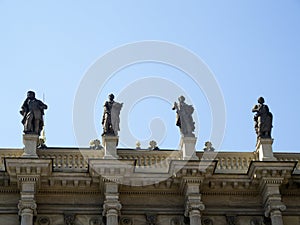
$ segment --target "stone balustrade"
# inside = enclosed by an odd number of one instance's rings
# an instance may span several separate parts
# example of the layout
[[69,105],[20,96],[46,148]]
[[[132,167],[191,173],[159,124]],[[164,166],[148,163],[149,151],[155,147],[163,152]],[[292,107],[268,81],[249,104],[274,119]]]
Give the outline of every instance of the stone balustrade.
[[253,152],[202,152],[197,154],[200,160],[214,160],[218,161],[215,173],[247,173],[251,161],[258,160],[257,156],[258,155]]
[[172,160],[180,160],[181,158],[181,151],[161,150],[158,151],[154,150],[120,150],[118,151],[119,159],[130,160],[135,160],[135,171],[138,172],[156,172],[167,173],[169,169],[169,165]]
[[[52,159],[53,171],[76,172],[86,172],[88,169],[88,159],[104,158],[104,150],[94,150],[87,148],[77,149],[79,148],[48,148],[46,149],[39,149],[37,153],[40,159]],[[181,152],[176,150],[160,150],[156,151],[148,150],[118,149],[119,160],[135,160],[135,166],[136,170],[142,171],[151,169],[151,172],[163,171],[167,172],[171,160],[180,160],[182,157]],[[214,160],[218,161],[215,173],[247,173],[251,161],[255,161],[259,159],[255,152],[196,152],[200,160],[205,160],[210,161]],[[0,171],[5,171],[5,158],[12,158],[21,157],[23,153],[23,149],[0,149]],[[274,156],[280,161],[300,161],[300,153],[274,153]],[[295,174],[300,174],[300,163],[298,163],[294,172]]]
[[100,150],[94,150],[87,148],[78,149],[76,148],[68,148],[70,149],[64,148],[59,149],[57,148],[49,148],[44,150],[42,149],[37,151],[39,158],[52,159],[53,163],[53,171],[57,171],[57,172],[61,171],[68,172],[66,171],[73,172],[86,172],[88,169],[88,159],[93,158],[103,158],[104,153]]
[[164,151],[140,150],[136,151],[128,150],[119,150],[118,153],[120,159],[135,160],[136,160],[136,167],[139,168],[145,168],[154,167],[152,168],[161,167],[168,167],[169,164],[171,160],[180,160],[181,156],[180,152],[178,151]]

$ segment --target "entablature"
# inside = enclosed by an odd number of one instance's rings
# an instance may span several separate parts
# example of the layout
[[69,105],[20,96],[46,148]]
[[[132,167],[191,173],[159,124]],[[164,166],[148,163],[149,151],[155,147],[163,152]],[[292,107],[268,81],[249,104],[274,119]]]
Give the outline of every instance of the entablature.
[[36,182],[44,190],[70,190],[75,191],[84,189],[92,191],[100,187],[102,182],[113,182],[121,184],[121,191],[127,192],[144,193],[148,191],[163,193],[177,193],[183,193],[186,184],[199,184],[201,192],[209,194],[230,193],[256,193],[262,184],[277,184],[283,186],[283,194],[285,189],[289,189],[288,193],[296,193],[300,183],[298,166],[300,158],[300,153],[274,153],[278,160],[274,162],[266,161],[257,161],[257,155],[253,152],[217,152],[211,153],[197,152],[198,160],[180,160],[180,150],[144,150],[122,149],[118,150],[119,159],[103,159],[104,155],[102,150],[71,148],[49,148],[37,150],[38,159],[31,159],[21,158],[23,149],[8,149],[0,150],[0,175],[0,191],[9,192],[8,188],[23,182]]

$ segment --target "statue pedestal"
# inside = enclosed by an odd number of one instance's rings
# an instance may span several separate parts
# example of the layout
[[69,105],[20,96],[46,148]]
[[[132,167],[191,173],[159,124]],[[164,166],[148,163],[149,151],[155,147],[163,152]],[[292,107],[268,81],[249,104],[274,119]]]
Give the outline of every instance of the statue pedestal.
[[276,161],[278,160],[274,157],[272,149],[273,139],[269,138],[258,138],[256,146],[256,152],[257,152],[259,157],[259,161]]
[[31,158],[38,158],[38,156],[36,152],[37,147],[39,139],[39,135],[33,134],[23,134],[24,154],[23,152],[22,157]]
[[180,144],[180,149],[182,152],[183,156],[183,160],[199,160],[199,159],[196,155],[196,151],[195,147],[197,138],[195,137],[181,137]]
[[117,159],[119,158],[117,154],[117,148],[116,148],[118,144],[119,137],[117,136],[103,136],[102,138],[102,142],[104,146],[104,159]]

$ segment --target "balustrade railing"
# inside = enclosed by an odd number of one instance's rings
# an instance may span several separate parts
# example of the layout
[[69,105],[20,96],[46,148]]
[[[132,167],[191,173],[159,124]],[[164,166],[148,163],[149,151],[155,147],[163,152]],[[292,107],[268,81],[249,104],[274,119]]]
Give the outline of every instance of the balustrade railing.
[[[88,162],[89,159],[103,159],[104,154],[104,150],[95,150],[87,148],[77,149],[79,148],[49,148],[45,149],[38,149],[37,153],[40,159],[52,159],[53,171],[76,172],[87,172],[89,167]],[[138,171],[161,172],[167,172],[171,161],[174,160],[179,160],[183,157],[181,151],[175,150],[154,150],[156,151],[146,150],[118,149],[119,160],[135,160],[135,170]],[[251,161],[258,160],[258,155],[253,152],[196,152],[200,160],[207,160],[211,161],[214,160],[218,161],[215,172],[218,173],[247,173]],[[10,158],[21,157],[23,153],[23,149],[0,149],[0,171],[5,171],[5,158]],[[274,156],[280,161],[300,161],[300,153],[274,153]],[[295,173],[300,174],[300,163],[297,163]]]
[[119,158],[120,160],[124,159],[125,160],[135,160],[135,171],[146,172],[146,171],[151,172],[167,172],[169,168],[169,165],[172,160],[180,160],[181,158],[181,152],[179,151],[167,151],[157,150],[159,151],[153,150],[155,151],[149,150],[119,150],[118,152]]
[[86,172],[88,169],[88,159],[97,158],[103,158],[103,151],[84,148],[80,149],[63,149],[47,148],[49,149],[42,150],[42,149],[37,151],[37,153],[41,159],[45,158],[48,159],[52,159],[53,167],[53,171],[78,172]]
[[205,160],[215,160],[218,161],[215,173],[247,173],[251,161],[258,160],[258,159],[257,155],[253,152],[206,152],[204,153],[198,154],[198,158]]

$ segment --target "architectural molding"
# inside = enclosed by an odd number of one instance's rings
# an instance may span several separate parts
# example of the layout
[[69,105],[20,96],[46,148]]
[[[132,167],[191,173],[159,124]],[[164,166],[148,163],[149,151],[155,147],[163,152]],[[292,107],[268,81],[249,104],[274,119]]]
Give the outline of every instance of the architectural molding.
[[[226,224],[226,215],[236,215],[240,223],[246,224],[255,223],[254,218],[263,218],[264,215],[275,221],[296,221],[300,214],[300,207],[297,203],[300,198],[299,190],[300,186],[299,166],[300,154],[294,153],[273,153],[278,161],[259,161],[255,152],[217,152],[211,153],[195,152],[199,160],[182,160],[178,150],[161,150],[157,151],[124,149],[116,149],[120,159],[103,159],[104,154],[103,150],[67,148],[48,148],[43,150],[37,149],[38,159],[32,158],[21,158],[23,149],[8,149],[0,150],[0,170],[0,200],[4,203],[0,207],[0,225],[2,215],[18,217],[18,212],[23,220],[32,220],[37,215],[36,223],[42,225],[37,218],[46,217],[54,224],[64,224],[64,213],[76,214],[74,224],[102,225],[102,217],[110,225],[121,223],[126,224],[125,219],[129,217],[127,224],[147,224],[145,213],[149,212],[157,215],[157,224],[176,224],[185,225],[183,218],[188,218],[190,224],[221,223]],[[101,220],[92,220],[96,217]],[[45,219],[44,224],[49,223]]]

